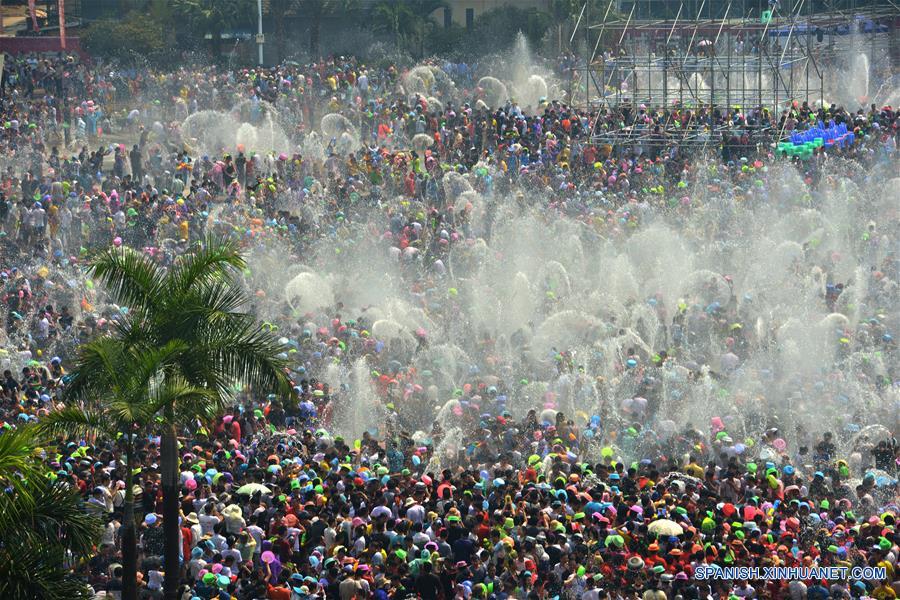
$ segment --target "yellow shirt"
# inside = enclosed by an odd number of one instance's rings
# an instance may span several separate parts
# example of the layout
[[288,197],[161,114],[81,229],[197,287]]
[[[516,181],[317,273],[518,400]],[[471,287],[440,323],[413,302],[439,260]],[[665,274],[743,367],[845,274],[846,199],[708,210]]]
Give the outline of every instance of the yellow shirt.
[[892,587],[882,584],[882,585],[874,589],[871,596],[877,600],[889,600],[897,598],[896,592],[894,591]]

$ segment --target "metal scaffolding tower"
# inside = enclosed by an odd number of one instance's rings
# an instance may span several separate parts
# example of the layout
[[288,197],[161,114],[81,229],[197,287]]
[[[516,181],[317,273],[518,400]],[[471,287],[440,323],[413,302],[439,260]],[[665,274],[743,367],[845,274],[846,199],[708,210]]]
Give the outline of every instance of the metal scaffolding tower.
[[[812,104],[874,101],[879,83],[890,79],[898,70],[897,38],[900,34],[900,6],[893,1],[838,0],[701,0],[673,3],[678,7],[673,19],[638,18],[659,11],[660,0],[633,0],[619,3],[620,12],[614,12],[610,2],[600,22],[589,23],[589,10],[584,20],[589,59],[581,62],[578,87],[573,90],[573,104],[589,107],[644,104],[648,107],[729,107],[781,109],[794,100]],[[855,90],[853,98],[840,93],[852,83]],[[861,81],[848,82],[847,77],[861,76]]]

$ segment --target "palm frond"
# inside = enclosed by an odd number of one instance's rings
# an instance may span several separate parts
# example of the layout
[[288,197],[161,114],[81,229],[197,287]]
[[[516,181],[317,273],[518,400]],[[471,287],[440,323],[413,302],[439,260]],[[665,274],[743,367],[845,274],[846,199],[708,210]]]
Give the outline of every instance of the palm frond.
[[89,600],[94,597],[85,583],[71,570],[65,567],[65,555],[59,548],[49,544],[25,544],[17,540],[9,540],[3,539],[0,545],[0,597],[11,600]]
[[140,409],[144,416],[152,416],[169,406],[174,407],[176,418],[189,420],[193,418],[211,419],[217,416],[223,408],[221,395],[215,390],[202,387],[192,386],[186,381],[176,376],[167,378],[159,385],[151,386],[148,402],[142,405]]
[[222,379],[227,386],[235,381],[252,386],[260,392],[272,392],[286,396],[290,395],[290,384],[285,372],[287,362],[275,357],[286,349],[272,333],[260,327],[258,323],[241,319],[234,319],[218,323],[213,327],[208,328],[198,340],[195,348],[197,355],[202,356],[208,365],[205,370],[228,375]]
[[34,428],[30,427],[23,427],[16,430],[4,432],[0,437],[0,487],[12,487],[15,493],[23,495],[28,500],[32,495],[26,483],[31,479],[38,477],[40,473],[33,458],[33,453],[37,445]]
[[50,483],[47,479],[40,478],[35,485],[36,499],[32,512],[30,527],[23,527],[22,531],[35,535],[38,540],[51,540],[76,556],[89,556],[92,552],[94,544],[101,532],[102,522],[100,517],[87,511],[80,495],[61,482]]
[[67,437],[73,436],[80,437],[98,433],[113,434],[119,430],[117,423],[111,422],[104,412],[94,409],[90,409],[74,405],[70,405],[54,411],[41,419],[37,426],[37,432],[50,437],[62,436]]
[[99,538],[102,524],[99,517],[87,513],[79,493],[62,483],[51,483],[40,471],[40,463],[32,456],[29,440],[33,439],[34,430],[28,429],[23,432],[6,433],[0,437],[0,445],[8,446],[15,442],[20,449],[13,454],[24,456],[27,449],[29,458],[15,470],[22,475],[22,485],[27,493],[18,489],[0,495],[0,598],[56,600],[90,598],[87,587],[69,566],[69,561],[87,558]]
[[177,297],[191,289],[197,283],[214,281],[219,276],[228,274],[230,269],[242,269],[246,268],[246,262],[240,254],[236,243],[230,240],[209,238],[203,243],[202,247],[179,258],[169,274],[167,283],[172,297]]
[[208,319],[215,319],[224,315],[233,314],[249,303],[249,299],[244,290],[229,280],[221,280],[204,282],[195,289],[189,297],[183,298],[184,310],[189,316],[197,312],[206,315]]
[[119,418],[135,423],[150,424],[157,415],[167,407],[172,407],[178,413],[191,419],[198,416],[204,418],[214,418],[222,409],[219,395],[215,390],[193,386],[176,375],[172,375],[151,383],[147,400],[141,403],[113,402],[110,406],[110,411]]
[[119,340],[111,336],[102,336],[80,346],[73,371],[65,392],[66,396],[70,401],[81,400],[94,400],[98,394],[105,392],[115,392],[122,387],[122,355],[124,348]]
[[124,351],[128,358],[128,383],[126,387],[128,397],[137,394],[146,398],[146,390],[153,379],[175,365],[182,354],[190,351],[190,346],[186,341],[179,339],[172,339],[158,347],[146,344],[130,347]]
[[90,271],[101,283],[117,304],[128,306],[132,311],[151,310],[162,302],[161,294],[164,287],[164,274],[161,268],[148,257],[130,248],[124,246],[119,248],[113,247],[102,251],[92,259]]

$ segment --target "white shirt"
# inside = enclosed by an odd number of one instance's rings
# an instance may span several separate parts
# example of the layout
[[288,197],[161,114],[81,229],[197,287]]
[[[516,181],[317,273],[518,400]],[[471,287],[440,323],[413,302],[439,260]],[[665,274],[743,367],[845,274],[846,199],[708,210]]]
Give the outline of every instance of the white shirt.
[[192,548],[197,546],[203,535],[201,526],[198,524],[192,524],[190,528],[191,533],[192,537]]
[[262,539],[265,532],[259,527],[255,525],[252,525],[247,528],[247,530],[256,542],[257,546],[256,554],[257,553],[261,552]]
[[212,535],[214,531],[214,527],[220,522],[220,518],[214,515],[201,514],[198,518],[201,527],[202,535]]
[[419,504],[417,504],[408,508],[406,512],[406,518],[410,520],[413,523],[423,523],[426,513],[424,507]]
[[199,572],[207,566],[207,562],[201,558],[202,559],[192,559],[189,563],[189,569],[191,576],[192,580],[197,580],[199,576]]
[[44,226],[45,222],[46,211],[42,208],[33,208],[28,212],[27,217],[27,222],[30,226],[35,227],[39,227]]

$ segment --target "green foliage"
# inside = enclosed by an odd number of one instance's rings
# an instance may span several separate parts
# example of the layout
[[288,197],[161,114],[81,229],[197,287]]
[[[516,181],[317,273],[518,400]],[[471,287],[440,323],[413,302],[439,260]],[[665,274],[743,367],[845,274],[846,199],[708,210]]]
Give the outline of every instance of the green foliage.
[[[266,331],[245,308],[251,300],[235,279],[246,264],[235,243],[210,238],[166,269],[134,249],[109,247],[92,258],[91,270],[115,302],[129,306],[128,318],[118,323],[106,346],[93,347],[80,354],[78,366],[67,388],[68,397],[83,400],[105,394],[113,398],[104,410],[114,421],[138,425],[162,417],[161,469],[163,476],[163,526],[166,540],[164,565],[178,565],[177,427],[197,417],[208,421],[231,401],[234,382],[250,385],[258,392],[277,391],[287,398],[292,393],[285,369],[287,364],[277,356],[285,350],[271,331]],[[174,568],[165,581],[165,589],[174,591],[178,581]],[[94,417],[67,415],[78,426]]]
[[172,12],[178,29],[182,29],[187,25],[195,42],[198,37],[205,39],[205,35],[210,35],[209,46],[214,58],[220,58],[222,46],[221,34],[243,24],[256,23],[256,3],[251,0],[172,0]]
[[250,0],[173,0],[173,12],[178,17],[187,21],[200,34],[213,34],[214,37],[221,33],[242,23],[254,21],[256,16],[255,3]]
[[525,9],[514,7],[502,7],[485,12],[475,22],[472,34],[466,44],[474,52],[478,54],[507,51],[512,45],[518,32],[522,32],[532,47],[538,47],[544,35],[551,23],[551,17],[546,13],[533,8]]
[[0,599],[78,600],[92,598],[84,583],[68,568],[67,560],[88,558],[101,532],[101,520],[86,511],[79,494],[62,483],[51,482],[43,471],[43,465],[35,454],[40,440],[31,427],[0,434],[0,487],[13,490],[0,494]]
[[[115,334],[116,341],[136,356],[155,357],[155,361],[126,361],[146,370],[135,377],[139,385],[145,385],[153,374],[161,373],[166,381],[187,395],[191,388],[204,388],[215,395],[204,400],[220,407],[229,400],[233,382],[240,381],[260,389],[290,393],[283,362],[275,356],[284,350],[275,336],[261,327],[254,317],[243,310],[251,301],[234,280],[236,273],[246,266],[234,243],[207,239],[203,246],[180,258],[172,268],[164,270],[141,253],[125,248],[110,248],[96,256],[92,264],[93,275],[98,278],[115,301],[130,307],[129,318],[120,323]],[[84,367],[95,362],[94,367],[77,370],[70,383],[69,393],[80,398],[105,388],[114,392],[113,381],[97,381],[90,372],[103,367],[106,357],[81,355]]]
[[171,51],[173,37],[164,15],[157,13],[156,18],[134,12],[119,20],[112,19],[98,21],[91,24],[80,34],[82,46],[91,54],[107,60],[116,61],[124,64],[143,63],[149,62],[153,64],[164,65],[172,65],[175,57]]
[[511,48],[520,30],[526,37],[532,48],[540,47],[541,41],[553,20],[551,15],[533,8],[524,9],[513,6],[507,6],[486,11],[475,22],[471,31],[455,24],[450,28],[437,27],[428,35],[425,50],[426,54],[445,56],[455,60],[476,60],[487,54],[506,52]]
[[438,31],[437,25],[432,18],[433,13],[447,4],[442,0],[420,0],[413,2],[384,1],[376,5],[372,11],[372,21],[376,30],[391,35],[399,51],[406,51],[410,53],[416,58],[420,58],[427,52],[431,50],[431,39],[433,34]]

